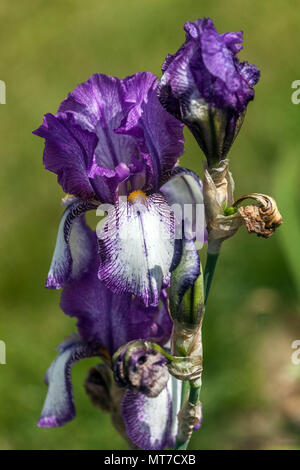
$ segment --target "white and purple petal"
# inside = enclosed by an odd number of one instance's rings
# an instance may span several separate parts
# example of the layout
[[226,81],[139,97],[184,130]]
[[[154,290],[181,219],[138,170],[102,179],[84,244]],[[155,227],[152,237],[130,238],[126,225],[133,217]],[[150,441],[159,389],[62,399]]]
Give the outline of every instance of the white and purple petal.
[[203,247],[203,243],[207,241],[207,235],[205,219],[205,214],[203,198],[203,185],[200,177],[190,170],[176,166],[171,173],[170,178],[161,188],[160,191],[164,196],[174,213],[175,217],[175,238],[181,240],[183,236],[187,239],[192,240],[196,243],[197,250]]
[[167,386],[157,397],[153,398],[148,397],[140,393],[135,393],[128,389],[124,394],[122,402],[122,414],[125,424],[127,434],[131,441],[137,446],[142,449],[149,450],[162,450],[167,447],[173,449],[175,442],[177,433],[178,425],[177,415],[180,408],[181,392],[182,382],[170,376]]
[[94,256],[92,264],[86,274],[76,281],[72,281],[64,287],[61,298],[61,308],[67,314],[78,318],[77,326],[80,334],[84,341],[95,346],[101,346],[106,348],[111,356],[122,345],[134,339],[144,339],[148,338],[162,345],[169,340],[172,328],[172,323],[164,303],[159,307],[151,307],[147,308],[137,299],[133,299],[131,295],[125,294],[120,295],[114,294],[99,280],[98,275],[99,262],[97,255],[97,239],[95,233],[93,240],[92,252]]
[[168,284],[170,276],[169,271],[173,255],[174,243],[174,216],[162,194],[153,194],[148,197],[144,196],[133,203],[126,199],[121,198],[113,211],[108,214],[105,225],[102,231],[98,233],[100,258],[99,277],[107,287],[116,293],[131,293],[142,299],[146,306],[157,306],[161,290]]
[[82,359],[98,355],[98,353],[80,339],[77,335],[73,335],[61,344],[58,348],[59,354],[46,373],[45,382],[48,387],[48,391],[41,415],[38,424],[39,427],[54,427],[61,426],[74,418],[75,414],[75,409],[73,397],[71,373],[73,364]]
[[80,278],[89,268],[92,261],[93,254],[91,248],[93,241],[93,233],[86,223],[84,213],[88,210],[94,208],[93,204],[87,201],[74,200],[65,210],[60,222],[54,252],[46,282],[45,287],[58,289],[71,280]]

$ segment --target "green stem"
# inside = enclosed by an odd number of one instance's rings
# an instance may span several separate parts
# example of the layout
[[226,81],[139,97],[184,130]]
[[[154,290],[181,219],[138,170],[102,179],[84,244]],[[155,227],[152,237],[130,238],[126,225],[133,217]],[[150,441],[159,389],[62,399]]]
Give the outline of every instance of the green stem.
[[189,402],[194,405],[196,405],[198,402],[200,397],[201,385],[197,386],[191,385],[190,389]]
[[204,301],[205,305],[206,305],[209,293],[213,278],[215,270],[219,255],[219,252],[215,253],[209,253],[208,251],[204,274],[204,290],[205,294],[204,297]]
[[188,392],[189,392],[190,385],[188,381],[184,381],[182,385],[181,400],[181,406],[182,406],[184,402]]
[[180,443],[178,440],[175,445],[174,450],[187,450],[188,444],[189,442],[187,441],[183,443]]
[[[208,252],[207,257],[204,274],[204,305],[206,305],[215,270],[219,255],[219,252],[213,253]],[[201,386],[197,386],[190,385],[189,402],[195,405],[199,401]],[[186,450],[190,441],[182,442],[177,440],[174,449],[177,450]],[[184,382],[182,388],[181,403],[181,407],[184,402],[188,388],[187,386],[188,382]]]

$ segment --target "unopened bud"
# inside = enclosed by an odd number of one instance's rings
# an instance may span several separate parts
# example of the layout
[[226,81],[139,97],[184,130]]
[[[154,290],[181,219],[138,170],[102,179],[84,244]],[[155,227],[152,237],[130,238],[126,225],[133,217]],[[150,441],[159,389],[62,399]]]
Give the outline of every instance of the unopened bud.
[[210,166],[214,165],[220,160],[225,158],[241,127],[245,116],[246,110],[239,114],[228,110],[212,106],[203,99],[191,99],[188,110],[185,114],[183,122],[188,126],[204,153]]
[[178,323],[194,326],[200,324],[204,312],[203,291],[203,278],[201,269],[199,256],[193,241],[184,239],[181,241],[182,245],[181,257],[179,263],[172,273],[171,278],[169,297],[170,312],[172,319]]

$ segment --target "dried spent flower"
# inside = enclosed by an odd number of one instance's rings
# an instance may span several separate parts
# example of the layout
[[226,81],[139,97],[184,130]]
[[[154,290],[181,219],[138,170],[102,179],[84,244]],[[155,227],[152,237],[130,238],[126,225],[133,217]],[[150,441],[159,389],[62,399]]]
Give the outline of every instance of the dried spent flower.
[[127,345],[115,354],[113,362],[114,377],[117,385],[121,387],[126,387],[135,392],[140,392],[150,397],[157,397],[165,387],[169,379],[169,375],[167,365],[167,359],[161,354],[153,348],[147,346],[149,343],[140,342],[136,342],[131,345]]
[[198,430],[201,425],[202,419],[202,406],[200,400],[195,404],[191,403],[190,401],[186,400],[183,405],[178,415],[179,427],[178,440],[182,442],[189,441],[195,426]]
[[256,233],[258,237],[270,238],[274,232],[282,223],[282,217],[277,207],[276,201],[270,196],[259,193],[252,193],[240,197],[234,202],[233,207],[237,207],[240,203],[246,199],[254,199],[257,203],[257,205],[242,206],[238,208],[238,212],[243,219],[245,225],[249,233]]

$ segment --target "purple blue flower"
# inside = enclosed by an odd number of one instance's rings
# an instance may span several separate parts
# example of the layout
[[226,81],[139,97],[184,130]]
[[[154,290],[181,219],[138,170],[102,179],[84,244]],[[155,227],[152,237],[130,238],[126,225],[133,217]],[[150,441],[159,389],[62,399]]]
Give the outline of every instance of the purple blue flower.
[[[76,232],[81,225],[80,218],[87,210],[105,207],[108,213],[105,224],[99,236],[99,251],[100,259],[98,276],[109,289],[118,294],[133,294],[142,300],[146,306],[157,307],[161,289],[169,285],[170,271],[174,250],[174,216],[168,201],[169,193],[164,195],[164,185],[173,178],[178,158],[183,153],[183,125],[162,108],[157,97],[157,78],[149,72],[136,74],[123,80],[103,75],[94,75],[86,82],[78,86],[60,105],[57,115],[45,114],[43,124],[33,133],[45,139],[44,160],[45,167],[58,175],[58,181],[65,192],[72,195],[62,219],[55,253],[46,284],[50,288],[59,288],[86,270],[91,259],[87,251],[86,236],[82,228],[82,255],[75,266],[72,260],[72,238],[80,237]],[[202,183],[195,177],[198,187],[194,190],[198,202],[202,203]],[[185,197],[189,198],[190,188],[186,185]],[[182,194],[180,194],[181,203],[185,202]],[[107,210],[108,203],[112,207],[112,211]]]
[[257,67],[245,61],[240,62],[236,54],[242,49],[243,35],[242,31],[219,34],[210,18],[185,23],[186,38],[185,42],[174,55],[168,55],[162,67],[163,74],[158,87],[158,95],[162,104],[168,112],[187,125],[193,133],[209,162],[225,158],[241,126],[248,103],[255,97],[253,87],[259,79],[260,73]]
[[[97,238],[95,233],[85,225],[82,225],[90,240],[89,247],[94,259],[82,277],[66,284],[62,292],[61,307],[66,314],[77,317],[78,333],[71,336],[58,347],[59,354],[48,370],[45,381],[48,386],[48,392],[39,422],[40,427],[61,426],[75,417],[75,408],[73,398],[71,372],[74,362],[88,357],[99,356],[103,358],[107,370],[111,365],[111,358],[120,346],[134,339],[148,339],[162,345],[169,341],[172,325],[164,300],[157,308],[151,307],[147,308],[137,299],[128,294],[122,295],[113,294],[98,278]],[[128,436],[136,446],[146,449],[162,449],[167,446],[173,447],[177,430],[177,413],[179,409],[181,383],[168,375],[166,363],[157,361],[147,368],[147,380],[142,376],[143,386],[133,392],[132,388],[125,390],[120,405],[125,428]],[[151,384],[157,376],[157,367],[163,368],[163,390],[154,397],[153,393],[148,393],[147,386]],[[135,355],[130,362],[137,360]]]

